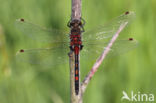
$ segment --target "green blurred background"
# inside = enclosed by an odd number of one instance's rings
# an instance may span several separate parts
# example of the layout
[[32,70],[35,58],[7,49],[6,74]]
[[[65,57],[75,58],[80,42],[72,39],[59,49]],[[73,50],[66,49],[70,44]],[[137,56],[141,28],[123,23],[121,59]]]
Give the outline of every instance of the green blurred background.
[[[0,32],[0,103],[69,103],[70,99],[69,78],[69,67],[67,62],[65,65],[57,65],[54,67],[52,67],[56,69],[45,69],[36,65],[32,65],[28,63],[17,62],[15,56],[17,51],[22,48],[29,48],[38,47],[43,44],[34,43],[30,39],[25,37],[14,25],[15,20],[19,18],[24,18],[41,25],[45,27],[51,27],[59,29],[64,29],[69,30],[66,26],[71,14],[71,0],[0,0],[0,23],[1,27]],[[107,60],[106,65],[102,65],[91,81],[84,95],[84,103],[121,103],[122,91],[126,91],[129,95],[133,91],[136,93],[140,92],[150,94],[148,93],[156,94],[156,57],[155,53],[156,49],[156,37],[155,33],[156,31],[155,27],[156,23],[156,0],[82,0],[82,16],[86,21],[85,30],[89,29],[106,22],[128,10],[136,12],[136,18],[132,24],[124,31],[124,34],[130,35],[139,41],[139,44],[137,48],[123,55],[118,56]],[[82,80],[86,74],[93,64],[93,62],[85,61],[82,60],[82,62],[86,62],[86,66],[83,65],[81,68]]]

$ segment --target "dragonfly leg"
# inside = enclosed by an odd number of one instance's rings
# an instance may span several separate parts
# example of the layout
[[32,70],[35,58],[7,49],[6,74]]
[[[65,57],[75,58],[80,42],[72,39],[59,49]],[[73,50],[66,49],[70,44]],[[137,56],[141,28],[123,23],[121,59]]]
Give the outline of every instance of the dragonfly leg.
[[85,32],[85,30],[83,26],[81,26],[81,32]]
[[80,45],[80,50],[84,49],[83,48],[83,45]]
[[69,46],[70,50],[73,51],[74,51],[74,50],[73,46]]
[[81,17],[82,22],[82,26],[84,26],[86,24],[85,20]]
[[70,22],[71,24],[71,19],[70,19],[67,24],[67,25],[70,29],[71,27]]
[[85,21],[82,17],[81,19],[82,23],[81,28],[82,29],[81,32],[85,32],[84,26],[86,22]]

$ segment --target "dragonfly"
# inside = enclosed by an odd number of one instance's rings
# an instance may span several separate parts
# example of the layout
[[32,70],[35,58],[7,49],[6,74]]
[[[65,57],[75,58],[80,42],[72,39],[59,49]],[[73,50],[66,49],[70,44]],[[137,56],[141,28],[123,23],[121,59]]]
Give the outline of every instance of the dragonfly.
[[[121,25],[125,23],[129,23],[135,17],[135,13],[133,12],[126,12],[121,15],[115,18],[108,23],[84,32],[84,21],[82,20],[72,20],[68,23],[68,27],[71,29],[70,33],[66,32],[67,31],[62,31],[55,29],[47,29],[45,28],[30,22],[24,19],[20,19],[16,20],[16,27],[25,34],[29,36],[31,38],[38,41],[45,43],[50,43],[52,47],[44,48],[25,49],[21,49],[17,52],[17,56],[20,61],[25,61],[34,64],[50,65],[52,68],[52,66],[57,64],[58,65],[68,60],[68,55],[69,51],[70,51],[74,52],[75,62],[75,92],[77,96],[79,93],[79,85],[80,87],[79,80],[80,82],[79,74],[80,70],[79,63],[80,65],[79,56],[81,56],[81,59],[87,59],[87,61],[93,59],[91,60],[96,60],[101,54],[104,51],[110,40],[117,31]],[[125,39],[117,40],[111,48],[110,52],[108,56],[116,55],[117,54],[121,54],[134,48],[137,46],[137,42],[135,39],[131,38],[127,38]],[[37,58],[38,59],[33,59],[33,58]]]

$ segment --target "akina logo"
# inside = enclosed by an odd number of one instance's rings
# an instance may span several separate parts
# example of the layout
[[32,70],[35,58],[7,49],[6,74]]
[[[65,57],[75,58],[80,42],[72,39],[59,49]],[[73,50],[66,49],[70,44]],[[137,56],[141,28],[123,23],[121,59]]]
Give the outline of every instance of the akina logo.
[[123,95],[121,99],[123,102],[123,100],[126,101],[124,100],[131,101],[137,102],[135,101],[142,102],[153,102],[154,100],[154,94],[151,93],[149,94],[139,92],[135,93],[134,93],[132,90],[130,95],[128,95],[125,91],[121,92],[123,93]]

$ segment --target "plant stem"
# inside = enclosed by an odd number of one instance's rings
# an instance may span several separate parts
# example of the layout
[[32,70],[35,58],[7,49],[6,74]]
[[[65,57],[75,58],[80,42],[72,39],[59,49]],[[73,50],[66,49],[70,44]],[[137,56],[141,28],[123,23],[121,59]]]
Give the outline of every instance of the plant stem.
[[[79,82],[79,93],[77,96],[75,93],[75,60],[74,56],[75,58],[74,53],[73,51],[70,51],[69,56],[70,70],[70,102],[73,103],[82,103],[82,99],[81,90],[80,79]],[[81,20],[81,0],[72,0],[72,7],[71,20],[76,20],[74,19]],[[80,72],[79,74],[79,79],[80,77]]]
[[76,19],[80,20],[81,18],[81,0],[72,0],[72,11],[71,18],[72,20]]

